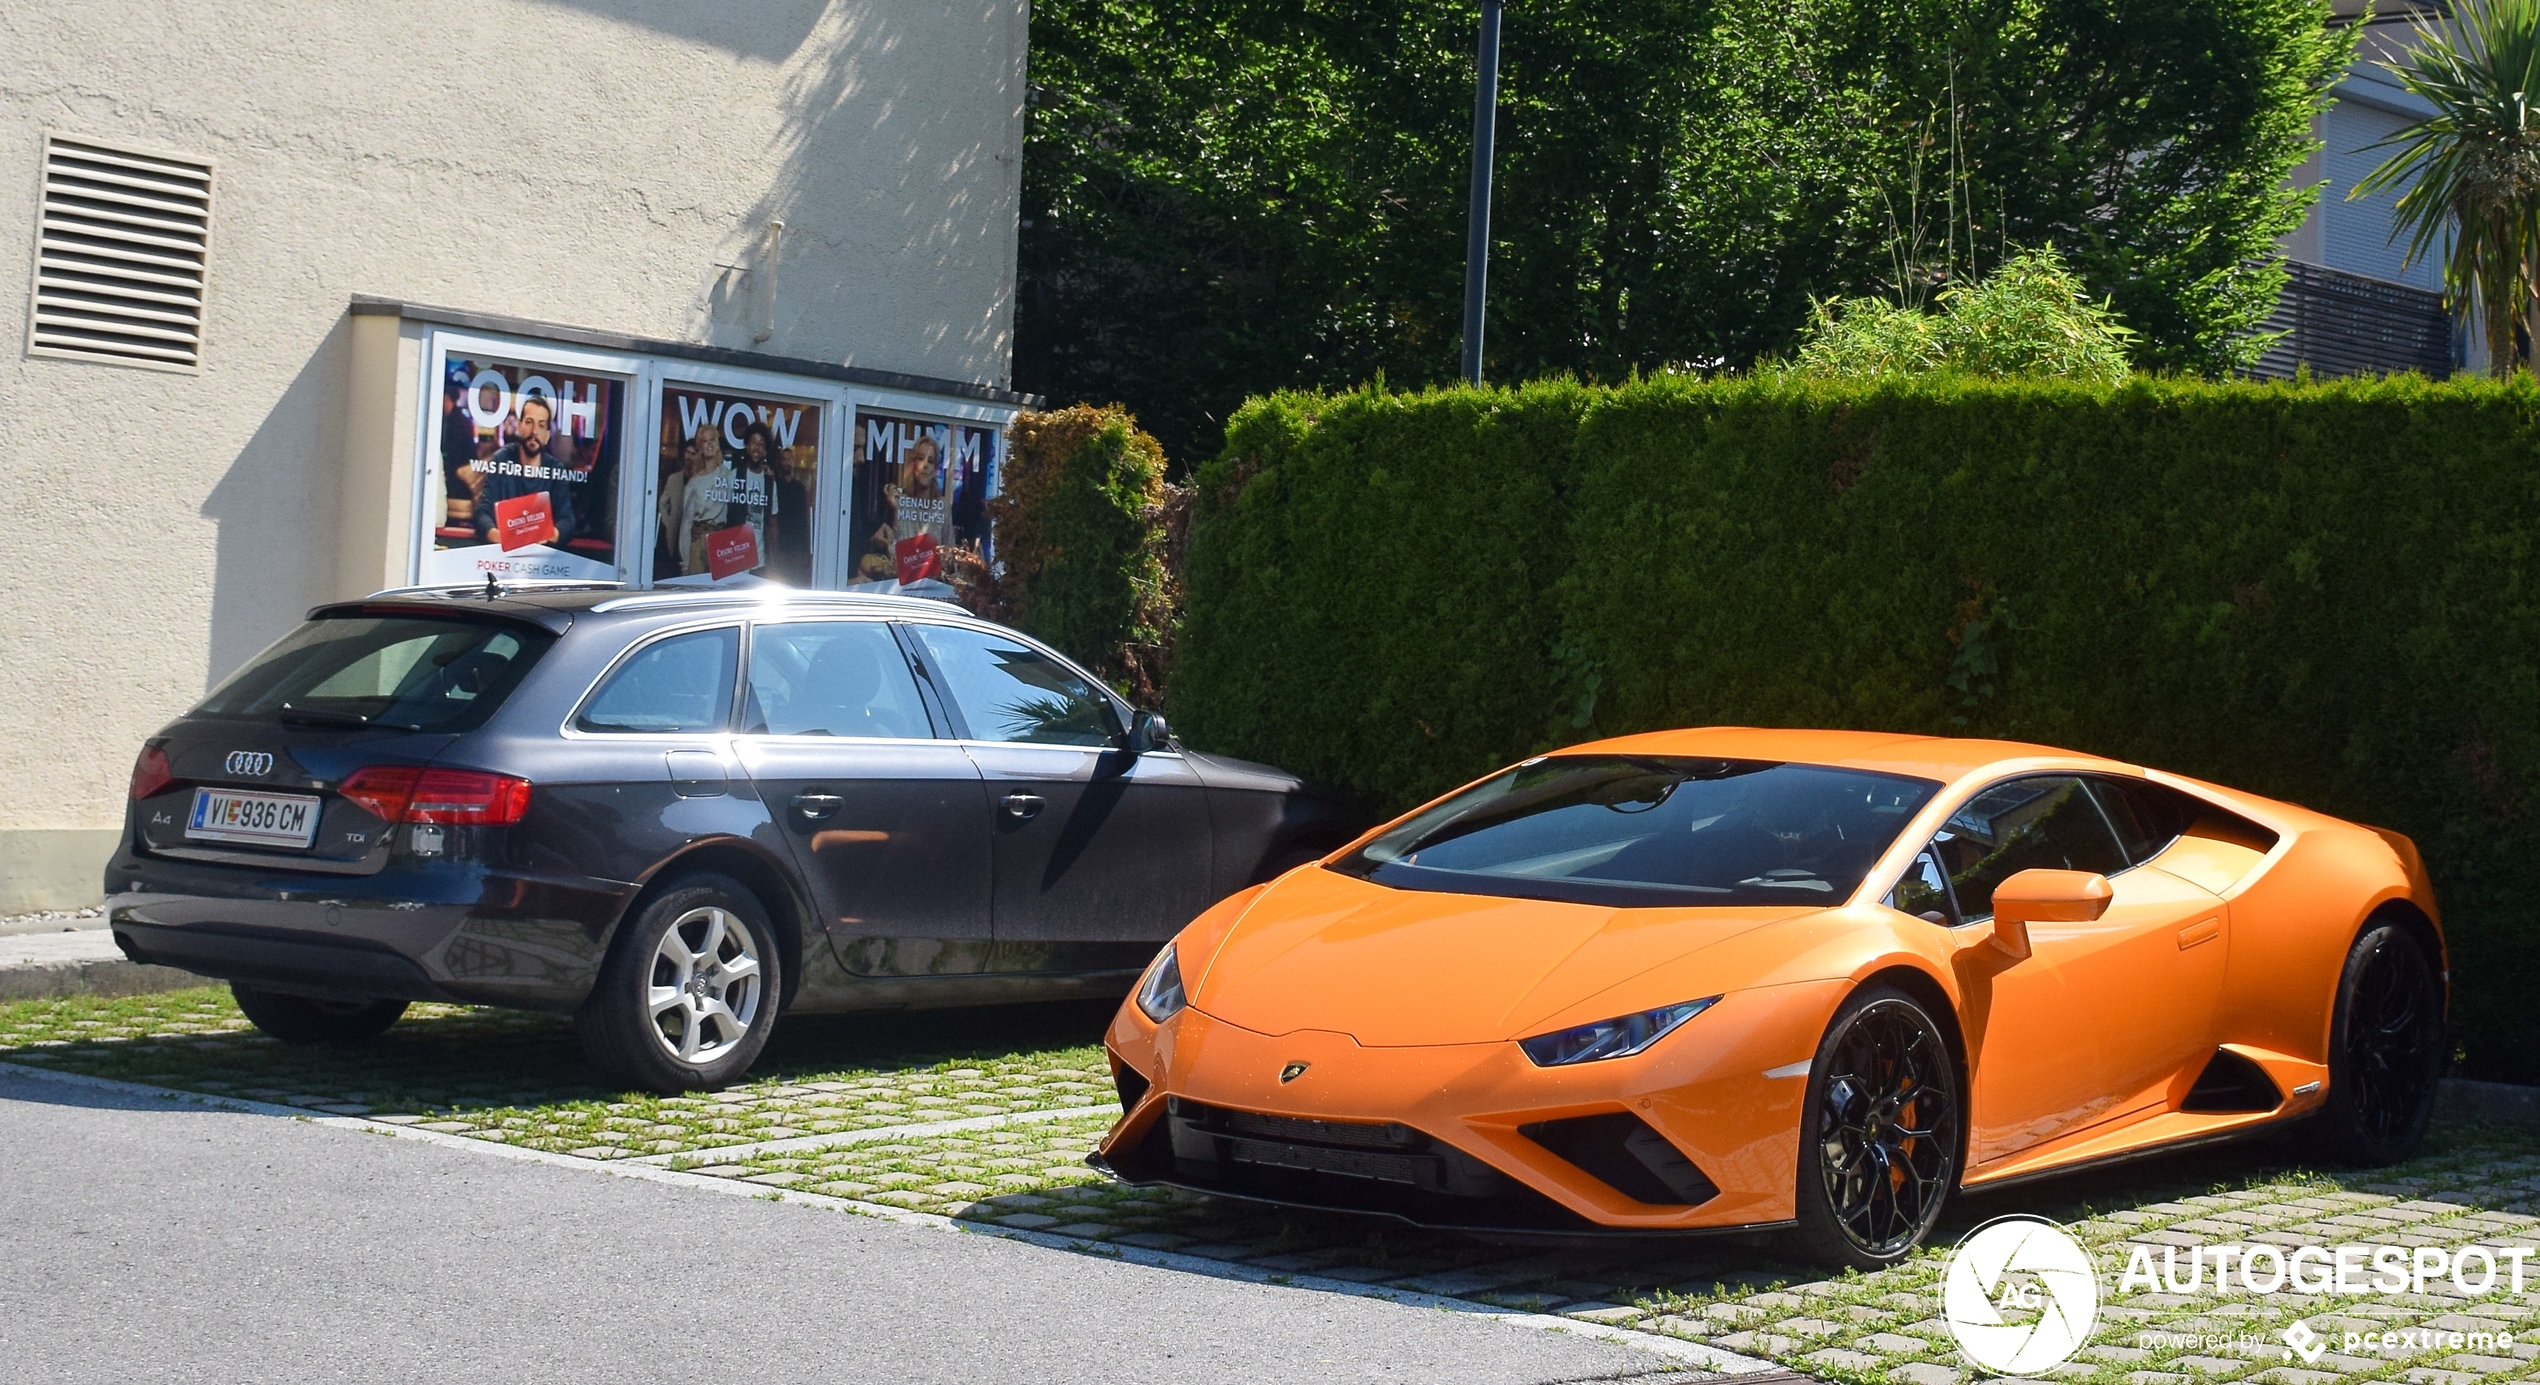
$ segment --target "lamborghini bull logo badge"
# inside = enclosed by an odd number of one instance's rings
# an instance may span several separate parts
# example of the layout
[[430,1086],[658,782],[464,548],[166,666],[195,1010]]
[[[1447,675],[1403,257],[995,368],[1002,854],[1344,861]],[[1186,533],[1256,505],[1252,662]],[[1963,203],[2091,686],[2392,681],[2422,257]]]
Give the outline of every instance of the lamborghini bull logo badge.
[[1310,1064],[1303,1061],[1291,1061],[1283,1067],[1279,1075],[1280,1084],[1291,1083],[1308,1071]]

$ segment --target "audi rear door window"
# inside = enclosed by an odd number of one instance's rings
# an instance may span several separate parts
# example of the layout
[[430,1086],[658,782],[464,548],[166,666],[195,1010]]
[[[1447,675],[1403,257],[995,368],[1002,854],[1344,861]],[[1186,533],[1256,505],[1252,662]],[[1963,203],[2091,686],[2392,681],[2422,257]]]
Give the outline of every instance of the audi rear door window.
[[878,622],[814,621],[756,626],[753,633],[744,728],[749,733],[875,739],[928,739],[934,734],[905,654],[886,626]]
[[519,683],[555,638],[544,630],[503,622],[427,616],[340,616],[310,621],[267,649],[216,688],[196,709],[196,715],[271,718],[287,723],[455,733],[481,725]]
[[942,674],[974,741],[1098,747],[1108,745],[1120,730],[1109,701],[1086,679],[1055,659],[1013,640],[969,628],[918,623],[911,627]]
[[616,667],[586,704],[575,725],[583,731],[620,733],[708,733],[728,730],[739,645],[739,628],[728,626],[671,636],[641,647]]
[[1922,779],[1817,765],[1684,757],[1582,754],[1538,758],[1477,784],[1382,835],[1333,868],[1396,888],[1520,897],[1612,906],[1837,905],[1850,898],[1871,866],[1939,785]]

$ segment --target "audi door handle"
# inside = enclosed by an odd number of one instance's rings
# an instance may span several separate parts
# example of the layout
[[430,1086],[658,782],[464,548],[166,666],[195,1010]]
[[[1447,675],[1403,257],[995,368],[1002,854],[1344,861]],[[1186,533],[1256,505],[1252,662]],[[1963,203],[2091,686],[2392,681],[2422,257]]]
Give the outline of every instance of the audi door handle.
[[795,796],[791,801],[794,807],[806,818],[816,821],[832,816],[843,806],[843,797],[834,794],[815,792],[807,792]]
[[1042,797],[1017,791],[1006,795],[1002,801],[1004,811],[1010,816],[1018,820],[1028,820],[1036,816],[1046,804]]

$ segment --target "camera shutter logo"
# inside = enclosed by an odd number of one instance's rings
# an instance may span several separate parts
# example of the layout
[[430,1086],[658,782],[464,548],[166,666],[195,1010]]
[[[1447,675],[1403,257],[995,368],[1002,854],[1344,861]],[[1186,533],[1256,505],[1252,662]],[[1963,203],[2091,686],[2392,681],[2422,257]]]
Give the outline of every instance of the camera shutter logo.
[[274,756],[268,752],[232,751],[224,761],[225,773],[240,777],[261,777],[273,770]]
[[[1942,1314],[1965,1355],[1982,1370],[2019,1376],[2043,1372],[2065,1362],[2087,1341],[2098,1311],[2098,1286],[2094,1267],[2086,1250],[2060,1226],[2036,1217],[2008,1217],[1989,1222],[1969,1234],[1952,1252],[1944,1276]],[[2007,1322],[2004,1309],[2038,1311],[2034,1321]]]

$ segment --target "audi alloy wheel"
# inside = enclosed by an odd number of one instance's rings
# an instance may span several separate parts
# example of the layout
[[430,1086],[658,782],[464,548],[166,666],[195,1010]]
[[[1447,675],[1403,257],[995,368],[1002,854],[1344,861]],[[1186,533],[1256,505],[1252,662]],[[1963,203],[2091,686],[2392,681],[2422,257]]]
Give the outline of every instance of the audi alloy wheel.
[[662,1092],[715,1089],[745,1074],[766,1043],[782,992],[779,957],[766,909],[746,887],[726,876],[700,874],[660,887],[624,922],[576,1023],[590,1060],[606,1077],[629,1086]]

